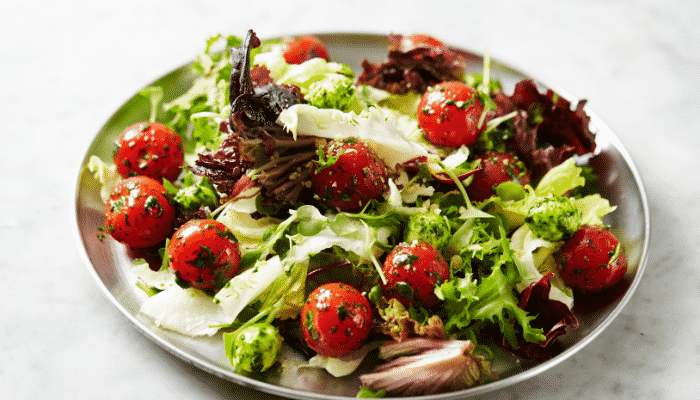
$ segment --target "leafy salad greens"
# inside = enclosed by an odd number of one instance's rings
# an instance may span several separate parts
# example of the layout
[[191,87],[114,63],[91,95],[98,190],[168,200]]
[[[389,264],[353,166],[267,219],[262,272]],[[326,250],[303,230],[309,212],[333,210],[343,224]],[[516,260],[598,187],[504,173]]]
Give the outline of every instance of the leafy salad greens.
[[[515,351],[524,344],[539,344],[550,357],[553,339],[565,332],[537,322],[538,315],[521,307],[521,294],[534,284],[546,284],[549,294],[543,303],[556,308],[571,329],[578,325],[571,311],[575,295],[559,275],[554,257],[562,242],[543,238],[527,218],[533,207],[548,198],[562,198],[573,208],[581,225],[603,225],[603,217],[616,208],[596,193],[581,193],[590,172],[570,155],[588,152],[549,138],[550,147],[532,146],[537,128],[553,131],[553,123],[532,124],[537,118],[547,121],[566,113],[568,127],[587,123],[580,106],[570,118],[561,102],[533,91],[531,82],[520,84],[512,98],[515,108],[497,113],[506,95],[490,74],[488,60],[480,73],[456,73],[462,81],[471,83],[487,104],[482,118],[488,128],[474,147],[444,148],[426,141],[415,117],[418,93],[409,91],[392,92],[389,87],[363,83],[348,66],[314,57],[300,64],[288,64],[284,57],[285,41],[269,40],[258,43],[248,38],[213,36],[191,66],[197,78],[185,94],[161,104],[162,88],[148,88],[141,93],[153,101],[153,117],[172,128],[183,138],[186,166],[177,181],[163,183],[182,218],[207,217],[223,223],[239,240],[242,254],[239,273],[215,294],[179,285],[161,248],[162,264],[155,266],[144,259],[135,259],[132,271],[148,296],[139,310],[161,328],[195,337],[222,333],[228,357],[233,361],[236,335],[244,329],[260,322],[279,326],[287,343],[294,341],[294,327],[310,291],[324,279],[343,279],[366,295],[375,308],[378,332],[362,349],[340,358],[315,355],[305,365],[326,369],[335,376],[351,375],[365,357],[391,338],[400,343],[417,337],[451,342],[450,347],[435,348],[415,341],[412,349],[398,349],[396,354],[420,353],[429,370],[431,351],[473,367],[467,380],[462,370],[445,390],[464,388],[496,377],[489,364],[490,346],[502,345]],[[351,138],[366,141],[391,170],[385,193],[356,212],[336,211],[305,195],[308,178],[303,169],[319,158],[318,148],[328,141]],[[437,284],[434,291],[440,301],[437,307],[406,306],[384,297],[379,289],[387,280],[382,269],[383,257],[406,237],[410,220],[428,213],[437,217],[445,238],[434,237],[435,243],[450,266],[450,278]],[[530,150],[529,161],[540,174],[531,184],[504,183],[495,188],[496,195],[482,202],[472,202],[465,190],[479,166],[473,162],[473,153],[482,149],[506,151],[504,139]],[[93,156],[88,165],[102,185],[103,201],[121,179],[111,164]],[[399,65],[406,53],[393,49]],[[361,393],[376,393],[366,384]]]

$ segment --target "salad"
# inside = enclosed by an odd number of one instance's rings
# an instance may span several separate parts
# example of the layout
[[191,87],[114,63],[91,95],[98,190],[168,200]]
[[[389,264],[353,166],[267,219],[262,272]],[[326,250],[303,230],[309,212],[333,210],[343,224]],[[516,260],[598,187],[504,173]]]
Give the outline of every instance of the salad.
[[101,195],[105,205],[105,232],[136,254],[132,269],[139,287],[148,295],[139,310],[159,327],[193,337],[221,335],[227,357],[239,374],[263,376],[279,369],[283,343],[298,352],[307,368],[322,368],[339,379],[360,369],[358,396],[418,395],[466,389],[498,378],[492,366],[496,346],[526,358],[547,359],[556,354],[555,341],[579,325],[571,310],[579,294],[609,290],[620,282],[628,266],[624,248],[602,220],[616,208],[595,191],[596,176],[584,161],[597,150],[582,100],[575,107],[549,89],[543,94],[532,80],[522,80],[509,95],[491,75],[488,55],[481,71],[466,71],[467,54],[426,35],[388,35],[387,60],[375,64],[365,60],[360,74],[330,59],[324,42],[313,36],[261,41],[251,29],[244,38],[213,36],[191,67],[197,78],[187,92],[164,104],[162,87],[148,87],[141,92],[151,100],[151,119],[123,128],[111,161],[92,156],[88,166],[102,185]]

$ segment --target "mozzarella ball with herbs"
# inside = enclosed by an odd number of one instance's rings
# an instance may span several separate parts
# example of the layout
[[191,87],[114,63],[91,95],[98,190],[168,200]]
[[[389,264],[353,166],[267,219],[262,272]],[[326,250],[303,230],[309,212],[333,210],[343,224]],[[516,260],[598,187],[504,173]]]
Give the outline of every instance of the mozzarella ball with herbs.
[[405,242],[419,241],[429,244],[436,249],[440,251],[446,246],[451,237],[451,230],[448,220],[443,216],[433,211],[428,211],[423,213],[412,215],[409,219],[405,233]]
[[525,218],[525,222],[532,231],[539,237],[550,242],[554,242],[570,238],[579,228],[581,224],[582,216],[570,198],[561,196],[552,196],[543,199],[530,208],[528,214]]
[[233,349],[232,364],[237,368],[244,371],[256,373],[263,372],[271,368],[277,361],[281,354],[283,340],[277,328],[272,325],[264,323],[256,323],[245,328],[237,334],[233,342]]

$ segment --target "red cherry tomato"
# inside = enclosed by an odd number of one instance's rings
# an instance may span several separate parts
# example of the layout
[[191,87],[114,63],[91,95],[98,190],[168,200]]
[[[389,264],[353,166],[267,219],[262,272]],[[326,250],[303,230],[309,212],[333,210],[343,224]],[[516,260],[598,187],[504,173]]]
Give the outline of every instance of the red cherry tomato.
[[129,127],[122,132],[116,142],[117,148],[113,158],[119,174],[125,178],[130,176],[141,175],[147,176],[160,182],[164,177],[172,182],[177,179],[184,162],[183,143],[179,135],[171,129],[160,123],[154,122],[140,122]]
[[557,257],[558,268],[561,276],[569,286],[582,292],[594,292],[603,290],[616,284],[623,278],[627,268],[627,260],[626,255],[619,241],[612,232],[600,226],[583,225],[572,238],[565,242]]
[[434,292],[435,286],[444,282],[449,279],[449,266],[441,254],[429,244],[422,242],[415,241],[411,243],[404,242],[398,245],[389,253],[383,265],[383,271],[387,280],[387,284],[383,286],[384,295],[388,298],[397,298],[406,308],[421,301],[427,309],[433,306],[439,301]]
[[179,228],[173,236],[168,246],[167,253],[169,263],[178,278],[186,284],[199,289],[221,289],[236,273],[240,263],[241,255],[238,241],[225,225],[215,220],[203,220],[190,220]]
[[368,336],[371,329],[372,314],[369,302],[357,289],[343,283],[328,283],[317,288],[310,294],[302,310],[301,319],[301,325],[303,336],[308,346],[319,354],[324,356],[339,357],[359,348]]
[[324,158],[317,163],[312,174],[312,181],[315,193],[326,204],[344,211],[358,211],[372,199],[376,199],[387,187],[385,166],[375,152],[362,142],[352,139],[347,140],[330,142],[324,149]]
[[426,34],[410,34],[402,37],[399,46],[398,50],[404,52],[410,51],[410,50],[421,47],[440,47],[445,46],[443,42],[433,37]]
[[530,176],[524,164],[516,156],[506,153],[497,154],[493,153],[489,153],[478,158],[481,160],[482,170],[474,174],[471,183],[467,186],[466,190],[470,200],[477,202],[485,200],[494,195],[493,189],[499,184],[510,181],[518,183],[524,186],[530,182]]
[[166,196],[166,190],[159,182],[144,176],[135,176],[124,180],[114,188],[106,204],[105,223],[108,231],[114,239],[126,245],[136,248],[143,248],[152,246],[161,242],[172,232],[172,226],[175,215],[175,209]]
[[324,43],[318,38],[314,36],[303,36],[289,42],[283,54],[285,61],[289,64],[300,64],[306,61],[317,57],[322,58],[328,61],[329,59],[328,51]]
[[418,106],[417,115],[419,126],[423,129],[425,137],[433,144],[450,147],[472,146],[478,139],[484,127],[478,127],[483,108],[475,90],[466,84],[459,82],[450,81],[440,83],[430,88],[424,93]]

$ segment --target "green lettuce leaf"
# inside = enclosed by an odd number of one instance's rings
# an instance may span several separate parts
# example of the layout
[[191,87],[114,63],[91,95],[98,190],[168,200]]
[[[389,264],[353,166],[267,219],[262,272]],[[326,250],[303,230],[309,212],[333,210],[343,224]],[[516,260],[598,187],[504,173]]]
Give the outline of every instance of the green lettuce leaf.
[[305,95],[308,91],[310,86],[315,82],[322,79],[327,75],[334,74],[341,74],[353,78],[352,70],[346,65],[334,62],[330,62],[318,57],[305,61],[300,64],[289,64],[285,61],[284,54],[284,44],[270,46],[266,51],[262,51],[253,57],[253,65],[264,65],[270,72],[276,84],[281,85],[289,84],[298,86]]
[[[491,275],[482,279],[478,284],[469,274],[463,278],[455,278],[441,285],[435,293],[444,301],[444,308],[447,314],[445,318],[445,326],[449,334],[458,334],[465,335],[465,331],[473,321],[482,321],[497,324],[505,338],[514,348],[518,346],[517,338],[519,334],[528,342],[537,343],[545,339],[542,329],[534,328],[529,324],[535,317],[518,307],[518,299],[515,294],[514,284],[503,272],[500,268],[494,268]],[[513,320],[515,320],[521,328],[521,333],[516,330]]]
[[123,180],[116,170],[116,165],[112,164],[107,164],[98,157],[93,155],[90,158],[87,165],[88,170],[93,173],[94,177],[101,183],[100,196],[103,202],[106,203],[113,189]]
[[573,306],[573,293],[572,289],[568,287],[560,276],[553,255],[559,248],[559,244],[549,242],[536,236],[527,225],[523,225],[511,235],[510,247],[513,252],[513,258],[523,280],[516,285],[517,290],[521,292],[526,289],[529,285],[540,280],[543,276],[552,272],[555,276],[549,281],[552,285],[549,295],[550,299],[557,300],[565,304],[571,309]]
[[600,194],[594,194],[573,200],[575,206],[582,213],[582,225],[603,225],[602,217],[616,210],[617,206],[612,206],[607,199],[603,198]]
[[405,94],[395,94],[367,85],[358,85],[356,92],[356,96],[364,103],[388,108],[409,116],[414,117],[418,108],[422,95],[411,91]]
[[212,210],[217,208],[219,201],[218,195],[214,187],[206,176],[197,176],[188,171],[182,180],[178,187],[166,180],[162,183],[166,189],[178,206],[181,212],[186,214],[195,212],[202,207],[207,207]]
[[[484,206],[498,212],[506,218],[511,229],[515,229],[524,224],[525,218],[533,206],[543,199],[550,196],[563,196],[568,192],[583,185],[587,181],[582,175],[583,169],[577,166],[573,158],[570,159],[548,171],[534,190],[530,185],[524,186],[524,193],[519,191],[508,198],[493,197],[485,202]],[[577,209],[583,216],[582,224],[597,225],[602,224],[602,217],[617,209],[598,194],[595,194],[572,200]]]
[[561,196],[574,188],[585,184],[585,179],[581,175],[582,169],[577,166],[573,158],[570,158],[561,164],[549,170],[540,181],[535,189],[535,193],[538,197],[557,196]]

